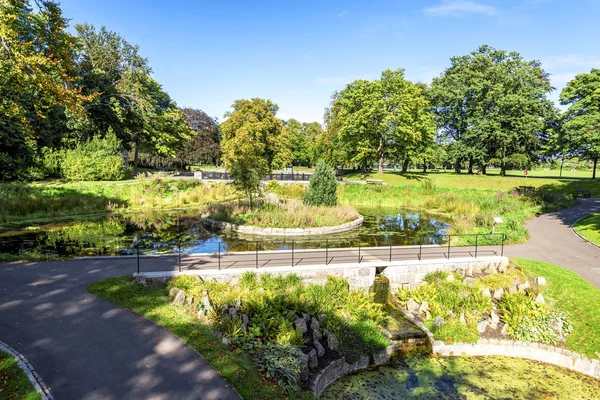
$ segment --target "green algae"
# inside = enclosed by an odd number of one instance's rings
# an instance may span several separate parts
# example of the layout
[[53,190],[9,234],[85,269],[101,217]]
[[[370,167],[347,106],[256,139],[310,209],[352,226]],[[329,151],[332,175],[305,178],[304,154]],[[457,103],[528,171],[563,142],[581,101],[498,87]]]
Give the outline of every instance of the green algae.
[[349,400],[434,399],[600,399],[600,381],[578,373],[552,365],[528,360],[505,357],[470,357],[438,358],[422,356],[415,356],[401,361],[398,365],[359,373],[345,377],[333,383],[320,398],[326,400],[340,399]]

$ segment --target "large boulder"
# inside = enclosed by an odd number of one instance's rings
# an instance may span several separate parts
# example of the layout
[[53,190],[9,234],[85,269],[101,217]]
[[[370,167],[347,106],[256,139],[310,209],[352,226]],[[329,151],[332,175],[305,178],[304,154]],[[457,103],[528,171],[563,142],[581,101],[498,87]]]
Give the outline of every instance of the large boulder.
[[406,305],[407,311],[413,314],[417,313],[419,310],[420,306],[413,298],[409,299]]
[[319,341],[321,340],[323,335],[321,333],[319,330],[312,330],[312,336],[314,340]]
[[300,378],[303,382],[309,378],[310,373],[308,365],[309,363],[309,356],[301,351],[301,350],[297,348],[298,357],[299,361],[300,373]]
[[325,349],[324,348],[319,341],[315,340],[313,342],[314,349],[316,350],[318,356],[322,358],[325,353]]
[[339,347],[339,341],[335,335],[331,332],[330,331],[327,335],[327,345],[329,349],[333,351],[337,351]]
[[318,358],[317,351],[313,348],[308,354],[308,360],[309,360],[308,364],[310,369],[313,370],[317,368],[318,368]]
[[295,322],[295,329],[301,333],[304,334],[308,332],[308,328],[307,326],[306,319],[304,318],[297,318]]
[[311,320],[310,327],[313,330],[318,330],[320,329],[320,325],[318,319],[313,317]]
[[181,306],[182,305],[185,303],[186,297],[183,291],[181,290],[178,292],[177,292],[172,302],[175,305]]
[[172,287],[169,292],[169,297],[170,299],[174,299],[179,292],[183,292],[182,290],[176,287]]
[[429,309],[429,303],[427,301],[423,301],[420,306],[419,308],[419,312],[424,313],[426,313]]
[[488,325],[488,321],[484,320],[478,323],[477,328],[480,334],[484,333],[487,329],[489,324]]

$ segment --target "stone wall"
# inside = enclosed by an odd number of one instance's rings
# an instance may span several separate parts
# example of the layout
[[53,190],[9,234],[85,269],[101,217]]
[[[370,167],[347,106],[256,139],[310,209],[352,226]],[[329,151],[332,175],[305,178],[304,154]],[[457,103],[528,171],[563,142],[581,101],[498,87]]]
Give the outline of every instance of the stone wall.
[[443,356],[506,356],[530,359],[555,365],[572,370],[590,376],[600,379],[600,360],[590,359],[582,355],[566,349],[537,343],[530,343],[508,340],[481,339],[475,344],[467,344],[463,343],[453,344],[446,344],[441,341],[435,340],[432,353]]
[[389,265],[381,274],[387,277],[390,282],[390,288],[393,294],[399,287],[409,286],[413,288],[420,284],[427,273],[438,271],[446,271],[451,272],[458,271],[467,276],[484,273],[495,273],[506,269],[509,263],[507,257],[498,257],[490,258],[488,257],[484,259],[475,259],[471,258],[450,260],[426,260],[398,265]]
[[362,226],[364,220],[364,216],[360,216],[353,221],[341,225],[315,228],[264,228],[253,226],[231,224],[227,222],[213,220],[208,218],[203,218],[202,223],[207,229],[218,230],[223,230],[245,234],[264,236],[313,236],[334,234],[349,231]]

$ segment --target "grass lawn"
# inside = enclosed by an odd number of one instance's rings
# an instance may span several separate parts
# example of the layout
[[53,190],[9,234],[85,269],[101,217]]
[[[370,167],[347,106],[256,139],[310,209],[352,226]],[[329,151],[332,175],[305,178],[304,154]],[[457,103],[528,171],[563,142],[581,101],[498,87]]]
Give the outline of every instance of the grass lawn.
[[289,395],[284,394],[279,387],[263,379],[259,374],[251,360],[241,352],[235,353],[214,336],[212,328],[203,324],[182,307],[172,305],[165,293],[165,289],[147,288],[135,284],[130,276],[111,278],[94,283],[89,287],[89,291],[138,314],[146,317],[178,336],[190,346],[201,354],[235,389],[245,400],[256,399],[263,399],[314,398],[309,394]]
[[547,302],[569,313],[575,329],[569,336],[564,347],[593,358],[600,359],[600,290],[574,272],[554,265],[538,261],[523,259],[511,259],[511,263],[522,267],[527,275],[531,278],[542,276],[547,279],[547,285],[542,288],[542,292]]
[[591,191],[592,196],[600,196],[600,180],[547,177],[526,177],[522,175],[502,177],[494,174],[484,175],[457,174],[452,172],[435,172],[431,173],[413,172],[404,173],[387,171],[381,176],[375,171],[365,176],[358,172],[343,175],[345,179],[363,181],[367,179],[378,179],[390,185],[407,186],[419,185],[423,180],[430,179],[440,188],[463,188],[503,190],[507,191],[519,186],[532,186],[562,193],[569,194],[576,189],[586,189]]
[[399,365],[377,369],[347,376],[333,383],[320,398],[326,400],[338,399],[342,400],[363,399],[377,400],[392,399],[520,399],[524,400],[537,399],[600,399],[600,381],[556,366],[523,359],[504,357],[455,357],[441,358],[417,356],[401,361]]
[[600,213],[595,213],[581,220],[575,224],[575,230],[587,240],[597,245],[600,245]]
[[19,367],[13,356],[2,352],[0,352],[0,400],[30,400],[41,399],[40,394],[34,390],[33,386],[24,372]]

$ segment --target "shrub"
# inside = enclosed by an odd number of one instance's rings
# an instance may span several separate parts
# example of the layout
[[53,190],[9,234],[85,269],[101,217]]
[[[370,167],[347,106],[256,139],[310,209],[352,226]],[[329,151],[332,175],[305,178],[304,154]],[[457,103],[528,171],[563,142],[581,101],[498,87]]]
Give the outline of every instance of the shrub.
[[[518,340],[529,342],[539,342],[551,345],[558,345],[564,338],[570,334],[573,328],[568,317],[565,313],[556,310],[546,314],[531,316],[527,316],[523,317],[520,323],[513,330],[513,336]],[[559,322],[562,331],[558,332],[553,326],[552,321]]]
[[52,149],[44,146],[41,150],[41,160],[42,168],[43,172],[46,177],[61,177],[61,170],[60,168],[63,161],[64,155],[64,151]]
[[476,343],[479,339],[479,334],[476,323],[469,323],[464,325],[456,319],[449,319],[443,324],[436,327],[431,324],[430,328],[434,336],[438,340],[442,340],[447,343],[465,342],[466,343]]
[[304,204],[316,206],[333,206],[337,204],[337,184],[334,173],[332,168],[328,166],[325,162],[321,160],[317,164],[314,174],[310,177],[310,186],[308,192],[305,193],[304,198]]
[[60,166],[62,175],[67,179],[77,181],[122,180],[128,175],[129,171],[124,165],[124,160],[121,154],[121,142],[114,133],[110,132],[103,138],[95,137],[87,142],[79,144],[73,149],[65,151]]
[[184,291],[189,296],[191,289],[198,287],[202,284],[201,283],[197,275],[180,275],[170,280],[167,285],[167,291],[174,287],[176,287]]
[[293,393],[299,391],[299,377],[300,373],[299,360],[299,356],[296,349],[292,346],[288,345],[274,344],[265,344],[267,345],[257,346],[255,352],[254,362],[259,370],[265,373],[266,377],[276,381],[287,393]]

